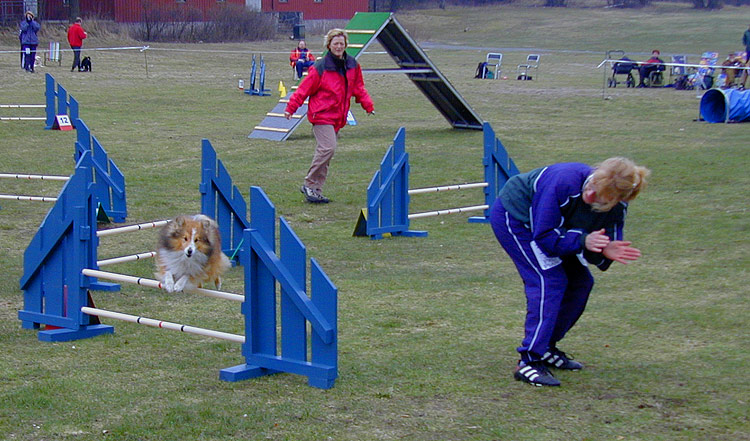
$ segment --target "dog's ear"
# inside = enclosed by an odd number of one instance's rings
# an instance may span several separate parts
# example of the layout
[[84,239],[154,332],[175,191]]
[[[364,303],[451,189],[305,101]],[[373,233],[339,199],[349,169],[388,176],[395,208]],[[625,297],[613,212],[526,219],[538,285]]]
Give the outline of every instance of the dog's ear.
[[180,227],[184,226],[184,225],[187,220],[186,216],[182,215],[181,215],[176,218],[173,221],[176,226]]

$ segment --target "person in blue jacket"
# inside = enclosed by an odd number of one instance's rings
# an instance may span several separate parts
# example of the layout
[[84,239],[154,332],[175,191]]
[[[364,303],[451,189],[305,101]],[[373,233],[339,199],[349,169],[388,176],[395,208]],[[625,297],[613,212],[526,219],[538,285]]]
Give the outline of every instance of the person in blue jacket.
[[37,47],[39,42],[37,35],[37,33],[40,29],[40,24],[35,21],[33,11],[27,11],[24,20],[21,21],[20,25],[20,36],[21,48],[23,56],[23,68],[27,71],[34,72],[34,67]]
[[527,305],[524,340],[517,349],[521,358],[513,374],[516,379],[538,386],[560,386],[559,382],[547,368],[578,370],[584,367],[556,346],[576,322],[583,312],[594,282],[587,264],[591,264],[605,272],[613,261],[625,264],[638,259],[642,253],[623,238],[623,229],[628,203],[637,197],[646,184],[650,171],[626,158],[613,157],[594,167],[580,163],[558,163],[510,177],[491,208],[490,220],[495,236],[514,263],[524,283]]

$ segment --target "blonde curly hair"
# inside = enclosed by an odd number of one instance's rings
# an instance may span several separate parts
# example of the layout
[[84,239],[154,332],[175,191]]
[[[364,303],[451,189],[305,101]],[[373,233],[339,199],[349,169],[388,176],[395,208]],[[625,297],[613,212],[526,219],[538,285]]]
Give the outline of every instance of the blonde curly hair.
[[599,202],[591,204],[596,211],[608,211],[621,201],[628,202],[634,200],[647,185],[647,179],[651,172],[645,167],[636,165],[632,160],[622,157],[612,157],[596,165],[588,184],[596,193]]

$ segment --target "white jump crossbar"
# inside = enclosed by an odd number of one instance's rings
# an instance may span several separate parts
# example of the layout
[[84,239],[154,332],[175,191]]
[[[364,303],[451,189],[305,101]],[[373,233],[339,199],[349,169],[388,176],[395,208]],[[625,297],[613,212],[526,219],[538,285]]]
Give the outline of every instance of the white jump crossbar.
[[157,221],[127,226],[102,230],[97,231],[97,237],[107,236],[146,229],[154,228],[162,226],[168,223],[170,220],[160,220],[162,221]]
[[45,175],[23,174],[18,174],[0,173],[0,178],[20,179],[31,180],[39,180],[62,181],[67,181],[71,178],[68,176],[61,176]]
[[42,121],[46,120],[46,117],[0,117],[0,121]]
[[46,108],[46,104],[0,104],[0,108]]
[[154,250],[150,252],[141,253],[119,257],[118,257],[97,261],[97,266],[101,267],[114,264],[134,261],[151,258],[155,257],[156,253]]
[[408,219],[413,219],[443,215],[463,213],[466,212],[484,210],[490,207],[487,205],[480,205],[476,206],[472,206],[456,208],[426,212],[410,214],[408,215]]
[[408,192],[409,195],[426,193],[439,192],[453,190],[458,190],[474,188],[483,188],[489,185],[487,182],[478,182],[476,183],[471,183],[450,185],[444,186],[409,189]]
[[186,333],[212,337],[245,344],[245,336],[180,324],[154,319],[115,312],[96,308],[86,307],[82,307],[81,312],[90,315],[109,318],[149,326],[178,331]]
[[25,201],[30,201],[51,202],[56,202],[58,198],[52,197],[36,196],[14,195],[0,194],[0,199],[12,200]]
[[[149,279],[133,276],[90,269],[83,269],[82,274],[86,276],[115,281],[117,282],[128,283],[160,289],[165,289],[158,280]],[[244,295],[237,294],[201,288],[196,288],[185,292],[201,294],[207,296],[240,302],[244,302],[245,298]]]

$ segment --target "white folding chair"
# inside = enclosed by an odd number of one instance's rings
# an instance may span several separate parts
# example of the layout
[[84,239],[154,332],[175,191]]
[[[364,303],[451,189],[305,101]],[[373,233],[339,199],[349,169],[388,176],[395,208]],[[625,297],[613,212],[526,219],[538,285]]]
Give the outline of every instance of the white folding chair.
[[533,78],[530,74],[531,68],[538,72],[538,68],[540,61],[540,54],[528,54],[525,64],[519,64],[517,67],[517,79],[530,80]]
[[[502,69],[501,69],[503,54],[501,53],[488,53],[486,57],[487,68],[494,68],[494,79],[498,79],[502,73]],[[483,79],[485,76],[483,71],[483,73]]]

